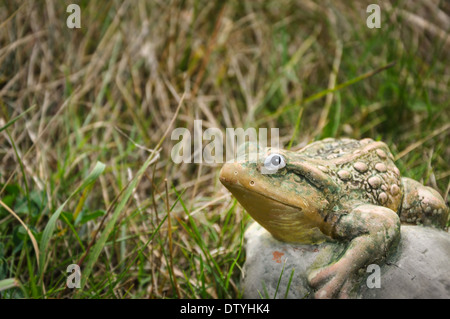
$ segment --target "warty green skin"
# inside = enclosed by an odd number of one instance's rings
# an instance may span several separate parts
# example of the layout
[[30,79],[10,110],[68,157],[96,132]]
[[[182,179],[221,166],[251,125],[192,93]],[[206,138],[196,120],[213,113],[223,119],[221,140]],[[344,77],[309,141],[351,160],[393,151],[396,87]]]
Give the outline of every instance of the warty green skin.
[[[248,148],[247,154],[234,162],[226,163],[221,170],[220,179],[255,220],[281,241],[313,244],[326,240],[335,240],[348,242],[348,246],[344,254],[332,264],[318,269],[312,269],[308,278],[310,285],[316,290],[315,298],[349,297],[357,278],[357,273],[360,268],[383,259],[400,237],[400,222],[422,224],[428,226],[443,228],[448,218],[448,210],[442,197],[434,190],[408,178],[402,178],[387,145],[370,139],[359,140],[347,139],[326,139],[315,142],[296,152],[284,150],[258,149],[253,143],[242,146]],[[267,156],[274,153],[282,155],[286,163],[284,167],[271,174],[264,173],[264,161]],[[250,161],[250,155],[256,155],[257,161]]]

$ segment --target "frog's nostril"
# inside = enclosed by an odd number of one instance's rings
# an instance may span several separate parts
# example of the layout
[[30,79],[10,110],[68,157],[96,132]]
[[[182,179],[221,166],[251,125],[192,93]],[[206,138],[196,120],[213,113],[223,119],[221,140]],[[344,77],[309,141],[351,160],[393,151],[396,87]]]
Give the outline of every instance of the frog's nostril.
[[255,183],[252,179],[252,181],[250,181],[250,185],[253,186],[255,185]]
[[236,171],[234,171],[234,175],[237,175],[239,173]]

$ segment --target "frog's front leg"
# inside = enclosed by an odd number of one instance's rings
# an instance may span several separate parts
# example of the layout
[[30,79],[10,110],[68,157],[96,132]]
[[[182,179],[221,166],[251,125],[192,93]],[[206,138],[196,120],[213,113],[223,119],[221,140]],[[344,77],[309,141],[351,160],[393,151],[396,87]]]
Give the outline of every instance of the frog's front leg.
[[333,263],[325,267],[313,270],[307,278],[311,286],[316,289],[315,298],[330,298],[339,297],[344,298],[349,296],[353,286],[353,282],[357,275],[359,269],[370,264],[382,259],[387,253],[391,246],[399,239],[400,233],[400,222],[399,218],[395,212],[385,207],[366,204],[356,207],[348,214],[343,216],[336,225],[334,233],[336,238],[349,241],[349,245],[340,259]]

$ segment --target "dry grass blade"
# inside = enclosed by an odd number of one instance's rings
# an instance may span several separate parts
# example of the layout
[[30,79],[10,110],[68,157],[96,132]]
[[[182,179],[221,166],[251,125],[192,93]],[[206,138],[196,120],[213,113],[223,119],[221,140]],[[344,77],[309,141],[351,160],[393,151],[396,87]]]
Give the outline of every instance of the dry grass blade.
[[[5,209],[15,218],[16,218],[25,229],[31,241],[35,252],[38,269],[40,268],[40,252],[38,244],[34,236],[31,231],[28,227],[16,213],[1,200],[0,201],[0,205]],[[15,287],[20,287],[20,284],[18,280],[14,279],[8,279],[0,281],[0,291],[7,289],[9,289]],[[42,290],[45,296],[46,290],[45,285],[46,284],[42,283]]]
[[181,298],[180,288],[179,287],[173,265],[173,250],[172,233],[172,229],[170,212],[169,197],[168,186],[167,179],[164,180],[165,184],[166,204],[168,229],[169,249],[169,258],[171,273],[171,275],[173,279],[176,292],[178,298]]
[[1,200],[0,201],[0,205],[4,208],[13,216],[18,220],[25,229],[27,232],[32,242],[33,248],[35,252],[36,256],[36,259],[38,267],[39,267],[39,259],[40,253],[38,245],[36,240],[34,236],[29,228],[16,213]]
[[[330,90],[334,89],[342,57],[343,45],[341,40],[336,40],[336,50],[335,57],[333,63],[332,70],[329,77],[328,88]],[[317,130],[314,135],[320,134],[325,126],[333,99],[334,94],[330,92],[326,95],[326,99],[324,107],[320,117]]]
[[202,80],[208,64],[212,50],[216,41],[216,40],[222,19],[223,14],[225,10],[226,6],[225,4],[222,4],[222,8],[221,8],[217,18],[213,33],[208,44],[207,51],[204,58],[203,59],[197,77],[196,81],[193,88],[191,96],[196,97],[198,91],[201,85]]
[[448,124],[443,126],[438,129],[435,130],[430,134],[424,138],[410,145],[405,149],[398,154],[395,158],[395,160],[397,160],[403,157],[426,142],[431,139],[440,134],[450,129],[450,123]]
[[6,19],[0,24],[0,29],[2,29],[7,23],[13,19],[16,15],[26,4],[27,3],[24,3],[16,10]]

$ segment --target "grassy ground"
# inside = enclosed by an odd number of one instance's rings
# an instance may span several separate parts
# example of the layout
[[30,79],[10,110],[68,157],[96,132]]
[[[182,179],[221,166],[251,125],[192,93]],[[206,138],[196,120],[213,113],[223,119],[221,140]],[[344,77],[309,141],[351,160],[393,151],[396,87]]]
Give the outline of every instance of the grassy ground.
[[[450,7],[447,1],[383,1],[381,5],[382,29],[366,28],[366,6],[374,1],[139,1],[47,1],[9,1],[0,3],[0,200],[0,298],[178,298],[225,298],[241,296],[240,277],[245,254],[242,248],[244,230],[251,220],[218,181],[219,165],[174,164],[169,155],[176,141],[170,141],[170,131],[177,126],[193,131],[193,119],[202,119],[204,127],[235,127],[279,127],[282,145],[297,149],[314,140],[330,136],[358,138],[369,137],[385,141],[396,156],[401,173],[436,188],[448,200],[450,173],[450,36]],[[65,289],[68,264],[81,263],[83,289]],[[66,5],[80,3],[82,29],[67,29]],[[377,70],[394,61],[394,66],[375,74]]]

